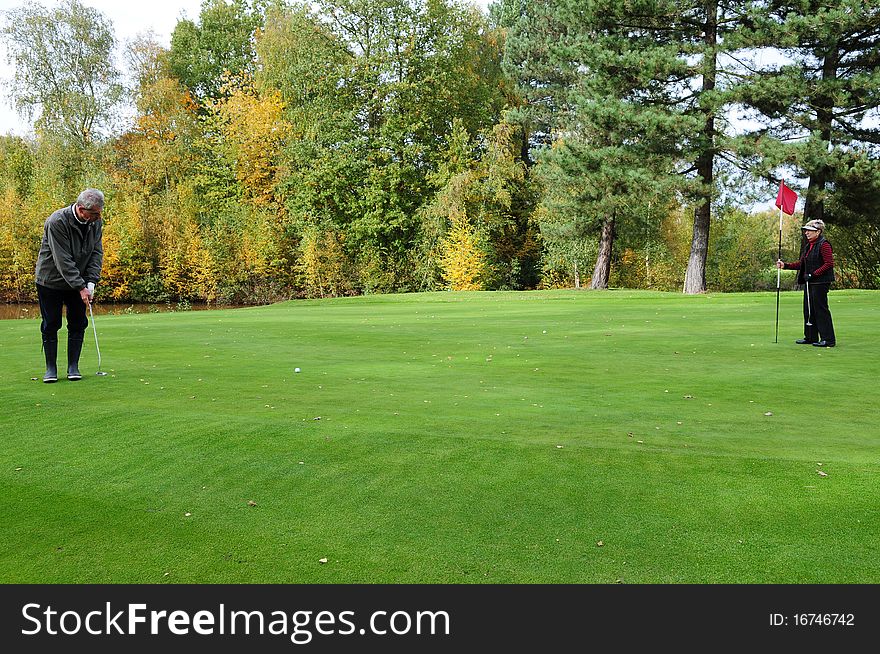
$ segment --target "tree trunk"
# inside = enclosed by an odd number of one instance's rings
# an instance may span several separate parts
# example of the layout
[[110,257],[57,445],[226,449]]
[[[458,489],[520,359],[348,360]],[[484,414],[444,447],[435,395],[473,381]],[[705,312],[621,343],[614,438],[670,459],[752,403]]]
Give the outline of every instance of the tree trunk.
[[706,279],[705,275],[708,246],[710,218],[710,201],[707,197],[694,211],[694,224],[691,250],[683,290],[684,294],[697,294],[706,292]]
[[[816,219],[825,221],[824,199],[829,173],[827,163],[823,163],[811,175],[805,201],[804,214],[804,221]],[[827,92],[813,98],[813,103],[816,108],[816,117],[823,145],[827,151],[832,138],[832,128],[834,100]],[[840,56],[837,41],[832,41],[823,60],[822,79],[823,83],[830,83],[836,79]],[[828,88],[823,84],[822,89]]]
[[[713,173],[715,138],[715,111],[708,102],[702,110],[705,117],[702,139],[702,148],[696,163],[698,175],[702,183],[703,193],[694,212],[694,223],[691,249],[683,289],[684,294],[698,294],[706,291],[706,265],[708,249],[711,209],[711,197],[714,181]],[[703,77],[702,96],[710,95],[716,86],[717,57],[715,49],[717,38],[717,22],[718,0],[706,0],[706,19],[704,41],[706,48]]]
[[611,259],[615,234],[615,218],[613,214],[603,221],[599,244],[599,250],[590,285],[590,289],[607,289],[610,271]]
[[825,170],[823,165],[822,169],[815,172],[810,176],[807,192],[805,196],[804,217],[805,222],[815,219],[824,220],[824,201],[823,197],[826,186]]

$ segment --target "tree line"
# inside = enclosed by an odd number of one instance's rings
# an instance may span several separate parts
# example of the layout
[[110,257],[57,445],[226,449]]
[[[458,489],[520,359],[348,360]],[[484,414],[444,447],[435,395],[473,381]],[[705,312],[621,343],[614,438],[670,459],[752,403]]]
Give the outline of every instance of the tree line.
[[124,67],[117,66],[118,41],[106,17],[76,0],[65,0],[52,10],[32,3],[7,12],[2,29],[15,75],[8,85],[17,108],[33,122],[34,137],[0,136],[0,299],[32,300],[34,263],[45,218],[87,186],[105,190],[105,265],[99,298],[121,301],[191,301],[259,303],[289,298],[450,289],[523,289],[569,286],[653,288],[689,292],[767,289],[774,284],[779,215],[747,209],[774,196],[782,177],[805,198],[803,215],[784,219],[785,252],[797,255],[800,221],[820,217],[829,224],[842,284],[870,288],[880,286],[880,171],[878,141],[880,3],[876,0],[725,1],[721,0],[496,0],[487,14],[458,0],[204,0],[198,20],[179,20],[166,49],[147,33],[124,45]]

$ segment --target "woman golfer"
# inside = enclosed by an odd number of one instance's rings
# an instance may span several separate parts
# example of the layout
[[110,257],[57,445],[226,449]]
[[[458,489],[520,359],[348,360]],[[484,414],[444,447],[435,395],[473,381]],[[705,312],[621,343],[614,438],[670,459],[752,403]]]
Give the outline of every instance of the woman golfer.
[[798,270],[797,283],[805,285],[803,310],[805,319],[804,338],[795,341],[799,344],[810,344],[817,347],[835,347],[836,341],[831,314],[828,304],[828,294],[830,286],[834,279],[834,262],[831,244],[824,237],[825,225],[822,220],[815,219],[808,222],[801,228],[806,240],[799,259],[794,262],[785,262],[777,260],[777,268]]

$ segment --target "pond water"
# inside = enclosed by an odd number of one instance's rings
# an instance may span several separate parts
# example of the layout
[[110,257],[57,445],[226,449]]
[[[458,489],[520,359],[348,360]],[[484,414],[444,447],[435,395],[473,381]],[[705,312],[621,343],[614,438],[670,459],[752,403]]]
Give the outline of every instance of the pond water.
[[[196,303],[132,304],[128,303],[96,303],[91,306],[95,315],[109,315],[136,314],[190,311],[217,310],[243,308],[244,305],[224,305]],[[20,304],[0,304],[0,319],[40,319],[39,304],[22,303]]]

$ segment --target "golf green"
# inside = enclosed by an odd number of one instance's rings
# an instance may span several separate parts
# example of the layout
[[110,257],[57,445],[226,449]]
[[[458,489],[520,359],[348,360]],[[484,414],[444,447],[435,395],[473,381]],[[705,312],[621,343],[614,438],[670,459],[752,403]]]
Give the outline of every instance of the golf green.
[[[4,546],[0,552],[0,582],[21,583],[880,583],[880,429],[878,403],[880,292],[834,290],[829,297],[839,344],[832,350],[794,344],[802,336],[801,295],[782,294],[778,344],[775,340],[775,293],[686,296],[677,293],[560,291],[389,295],[288,303],[224,311],[95,316],[105,378],[99,376],[91,326],[81,362],[83,381],[45,384],[36,320],[0,320],[0,390],[2,394],[0,477]],[[62,330],[59,357],[62,371],[66,347]]]

